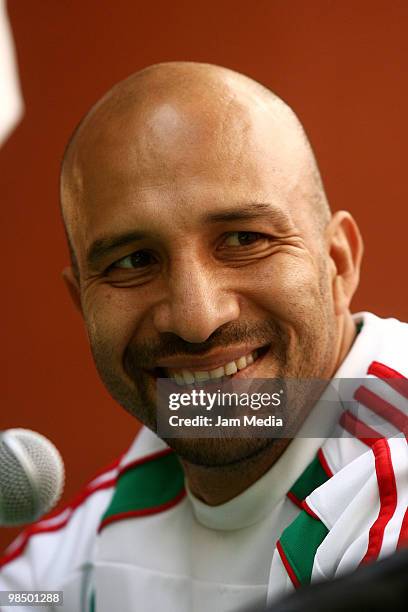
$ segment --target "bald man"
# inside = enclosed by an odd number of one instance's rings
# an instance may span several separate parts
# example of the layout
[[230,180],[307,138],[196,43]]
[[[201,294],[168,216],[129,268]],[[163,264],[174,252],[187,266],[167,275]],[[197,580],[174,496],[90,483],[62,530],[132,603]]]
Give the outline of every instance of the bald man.
[[[63,589],[65,610],[203,612],[212,609],[223,612],[264,604],[301,585],[320,578],[330,578],[392,552],[407,541],[407,447],[399,433],[406,431],[408,326],[393,319],[382,320],[370,313],[350,314],[350,302],[358,284],[363,240],[349,212],[331,214],[311,147],[295,114],[283,101],[250,78],[220,67],[191,63],[169,63],[153,66],[116,85],[84,116],[65,152],[61,181],[62,210],[72,261],[64,273],[65,282],[84,319],[96,367],[106,387],[118,402],[145,425],[132,446],[115,465],[91,482],[73,506],[27,530],[3,560],[0,588]],[[340,394],[337,408],[327,412],[324,393],[313,406],[304,399],[291,404],[290,413],[299,430],[295,439],[265,437],[211,438],[157,437],[157,378],[168,378],[184,390],[228,380],[263,379],[354,379],[351,393],[361,412],[345,411]],[[375,393],[360,382],[362,378],[378,382]],[[391,433],[388,440],[381,433],[388,423]],[[321,437],[306,437],[307,428]]]

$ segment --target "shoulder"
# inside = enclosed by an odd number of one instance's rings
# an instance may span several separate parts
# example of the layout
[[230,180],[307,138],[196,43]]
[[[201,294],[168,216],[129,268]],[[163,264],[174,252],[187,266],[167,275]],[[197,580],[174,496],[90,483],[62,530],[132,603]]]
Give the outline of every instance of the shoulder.
[[313,565],[313,579],[333,577],[354,569],[358,566],[384,557],[394,552],[399,548],[408,544],[408,488],[407,484],[408,462],[408,446],[405,437],[387,439],[383,438],[376,441],[371,448],[342,469],[323,485],[317,489],[305,500],[304,510],[313,520],[321,523],[326,529],[325,535],[317,549]]
[[407,483],[408,445],[404,438],[378,439],[371,448],[349,463],[311,493],[302,503],[302,511],[283,533],[277,544],[277,552],[275,561],[279,560],[295,587],[317,580],[329,579],[353,570],[360,565],[385,557],[408,544],[408,488]]
[[101,517],[112,496],[118,476],[121,457],[120,457],[90,480],[69,504],[56,512],[24,529],[0,560],[0,586],[5,589],[9,585],[22,585],[26,588],[53,586],[59,583],[61,575],[65,575],[76,568],[92,559],[95,538]]
[[378,364],[386,366],[385,370],[377,369],[377,375],[384,378],[391,377],[393,368],[399,373],[408,376],[408,323],[402,322],[395,318],[381,318],[369,312],[363,312],[354,315],[355,320],[363,322],[363,334],[371,337],[371,341],[375,344],[375,351]]
[[[55,588],[62,583],[66,583],[72,576],[86,572],[95,559],[97,535],[106,525],[134,514],[149,514],[166,508],[168,500],[162,500],[163,482],[167,482],[169,476],[178,475],[177,485],[181,490],[180,470],[175,456],[161,440],[151,432],[142,428],[127,451],[85,485],[72,501],[60,510],[26,528],[12,544],[0,560],[0,588]],[[152,498],[152,487],[156,493]],[[176,502],[183,495],[178,494]]]

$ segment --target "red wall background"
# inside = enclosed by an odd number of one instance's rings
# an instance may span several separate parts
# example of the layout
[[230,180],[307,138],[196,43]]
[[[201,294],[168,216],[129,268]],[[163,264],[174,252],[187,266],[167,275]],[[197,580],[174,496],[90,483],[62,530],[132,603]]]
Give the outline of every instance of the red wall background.
[[[73,310],[59,275],[68,258],[58,207],[58,175],[60,158],[68,136],[86,110],[112,84],[148,64],[168,60],[195,60],[221,64],[248,74],[267,85],[292,105],[305,125],[315,149],[333,209],[351,209],[363,230],[366,251],[360,290],[354,302],[354,310],[369,309],[381,315],[407,319],[408,284],[406,271],[408,218],[407,121],[408,95],[408,3],[404,0],[198,0],[188,1],[88,0],[9,0],[8,9],[16,44],[26,111],[24,118],[0,152],[1,236],[1,415],[0,429],[18,426],[36,429],[51,438],[63,453],[67,471],[65,503],[94,472],[121,452],[131,442],[138,424],[113,402],[95,373],[79,315]],[[1,529],[0,548],[6,545],[17,531]]]

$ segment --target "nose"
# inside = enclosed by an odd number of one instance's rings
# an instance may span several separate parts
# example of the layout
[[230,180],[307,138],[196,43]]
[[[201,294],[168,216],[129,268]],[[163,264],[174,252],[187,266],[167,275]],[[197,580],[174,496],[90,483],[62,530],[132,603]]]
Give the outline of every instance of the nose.
[[225,283],[225,276],[214,271],[204,264],[190,259],[183,264],[179,263],[176,272],[172,274],[168,280],[167,294],[165,299],[154,306],[153,313],[153,321],[158,333],[171,332],[191,343],[205,342],[217,328],[239,318],[240,311],[238,297],[232,290],[228,290]]

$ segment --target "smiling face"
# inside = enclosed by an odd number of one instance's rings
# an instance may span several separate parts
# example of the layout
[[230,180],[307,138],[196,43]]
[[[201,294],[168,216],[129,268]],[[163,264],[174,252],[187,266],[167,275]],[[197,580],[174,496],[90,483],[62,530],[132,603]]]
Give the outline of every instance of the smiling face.
[[[326,234],[321,228],[313,204],[318,189],[312,155],[291,112],[279,101],[264,102],[258,92],[246,89],[247,85],[217,76],[193,79],[185,93],[158,72],[131,87],[132,103],[123,103],[123,89],[100,103],[80,130],[66,160],[62,183],[64,213],[80,272],[79,285],[69,271],[68,282],[78,294],[95,362],[103,382],[116,400],[154,431],[157,376],[173,377],[180,385],[198,379],[232,376],[258,378],[282,377],[329,378],[338,366],[342,308],[334,279],[335,271]],[[168,440],[181,456],[194,463],[218,466],[255,454],[272,440],[176,440]]]

